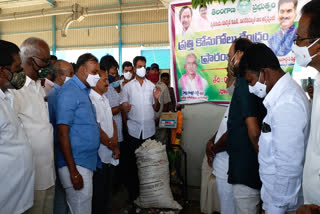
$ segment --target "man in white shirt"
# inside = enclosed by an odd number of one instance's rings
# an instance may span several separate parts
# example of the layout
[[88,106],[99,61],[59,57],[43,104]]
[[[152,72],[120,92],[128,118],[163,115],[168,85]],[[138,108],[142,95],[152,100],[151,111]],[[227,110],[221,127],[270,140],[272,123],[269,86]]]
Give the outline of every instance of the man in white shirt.
[[45,97],[45,93],[41,85],[39,78],[39,70],[49,65],[50,51],[48,44],[41,39],[32,37],[24,41],[21,46],[21,54],[22,66],[27,76],[26,78],[26,82],[22,89],[16,91],[12,90],[14,97],[13,105],[28,137],[31,143],[34,156],[35,166],[35,180],[34,205],[28,213],[33,213],[40,214],[44,213],[49,214],[53,213],[54,190],[55,178],[53,144],[53,128],[49,121],[48,106],[44,99]]
[[264,119],[259,140],[259,151],[258,155],[259,165],[259,172],[262,183],[261,196],[263,203],[263,208],[267,214],[274,214],[295,213],[297,208],[303,203],[302,188],[302,180],[303,166],[305,158],[305,152],[308,140],[310,121],[310,104],[302,88],[287,74],[281,68],[278,59],[271,49],[264,44],[259,43],[254,45],[245,52],[240,63],[240,70],[245,78],[248,82],[250,92],[260,97],[265,97],[263,103],[267,110],[267,114]]
[[13,109],[12,96],[6,89],[11,88],[20,89],[25,83],[26,77],[21,67],[20,50],[15,44],[0,39],[0,125],[0,151],[0,169],[1,184],[0,199],[0,212],[3,213],[18,214],[23,213],[33,205],[34,189],[34,176],[33,157],[31,145],[21,123]]
[[[303,175],[303,182],[304,204],[315,204],[320,206],[320,130],[320,73],[318,73],[315,78],[313,101],[312,107],[311,128],[307,149]],[[297,31],[297,37],[293,46],[293,51],[296,56],[296,63],[304,67],[311,66],[320,72],[320,28],[319,24],[320,16],[320,1],[313,0],[306,4],[302,9],[302,15],[299,21],[299,25]]]
[[191,53],[186,56],[184,67],[186,71],[186,72],[179,80],[179,84],[181,88],[182,91],[192,91],[205,92],[206,89],[208,85],[207,81],[200,76],[197,72],[197,67],[198,69],[197,62],[197,57],[192,53]]
[[105,140],[101,141],[98,153],[100,158],[102,162],[102,168],[98,168],[94,173],[93,178],[93,188],[92,213],[107,213],[107,208],[111,208],[112,196],[112,186],[113,184],[112,179],[114,175],[114,166],[117,166],[119,163],[119,151],[117,145],[118,139],[116,122],[113,119],[112,111],[109,102],[108,98],[104,95],[108,90],[109,83],[108,80],[108,76],[106,71],[101,70],[97,73],[99,73],[100,78],[96,86],[90,92],[89,96],[96,111],[97,120],[102,130],[100,133]]
[[158,111],[160,107],[159,98],[161,93],[161,89],[157,87],[151,82],[145,78],[146,72],[145,66],[146,64],[146,59],[142,56],[138,56],[133,59],[135,78],[132,80],[123,87],[121,94],[121,103],[126,112],[128,112],[128,120],[123,124],[127,124],[128,135],[128,139],[125,141],[126,151],[125,155],[127,156],[127,163],[125,163],[129,175],[127,184],[128,188],[130,201],[134,201],[139,195],[139,180],[138,178],[135,151],[145,140],[154,136],[155,130],[154,111]]
[[[229,112],[229,106],[228,106],[223,117],[218,130],[211,139],[207,143],[206,153],[208,161],[209,166],[213,168],[212,174],[216,175],[216,180],[218,193],[220,204],[220,214],[235,214],[236,212],[232,187],[232,184],[228,184],[228,174],[229,156],[226,150],[227,144],[227,124]],[[232,96],[235,88],[236,78],[234,77],[228,72],[226,84],[227,90],[230,96]]]

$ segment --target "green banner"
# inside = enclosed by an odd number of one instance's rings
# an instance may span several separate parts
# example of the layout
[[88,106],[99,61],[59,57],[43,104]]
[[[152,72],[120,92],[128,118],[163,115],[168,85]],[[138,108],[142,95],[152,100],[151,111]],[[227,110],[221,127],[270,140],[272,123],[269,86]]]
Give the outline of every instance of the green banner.
[[227,56],[229,49],[233,41],[238,38],[247,38],[254,42],[261,42],[267,44],[278,57],[280,64],[284,71],[292,73],[295,61],[295,57],[291,49],[296,33],[298,17],[300,9],[307,1],[299,1],[298,5],[294,5],[294,1],[282,3],[279,6],[277,0],[264,1],[260,0],[239,0],[234,3],[229,2],[225,4],[214,3],[208,6],[195,9],[191,9],[191,2],[172,3],[169,11],[171,19],[170,22],[170,34],[172,65],[175,81],[177,99],[179,103],[192,103],[205,102],[228,103],[231,99],[226,90],[226,86],[225,82],[226,78]]

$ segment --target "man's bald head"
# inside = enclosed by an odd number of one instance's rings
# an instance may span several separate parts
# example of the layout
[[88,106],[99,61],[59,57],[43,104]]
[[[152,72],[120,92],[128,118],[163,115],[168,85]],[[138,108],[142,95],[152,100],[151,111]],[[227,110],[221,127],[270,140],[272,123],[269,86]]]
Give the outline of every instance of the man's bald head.
[[23,42],[20,48],[20,53],[21,57],[22,65],[27,76],[36,81],[39,77],[39,70],[44,68],[48,66],[50,61],[50,50],[48,44],[43,40],[39,38],[31,37],[30,37]]
[[28,59],[29,58],[34,56],[39,57],[42,59],[49,60],[50,58],[50,49],[47,43],[43,40],[39,38],[34,37],[30,37],[23,42],[20,48],[20,53],[22,61],[22,63],[25,63]]
[[73,67],[72,64],[63,60],[57,60],[53,65],[52,67],[53,75],[54,82],[61,86],[64,82],[65,81],[66,77],[72,77],[74,73]]

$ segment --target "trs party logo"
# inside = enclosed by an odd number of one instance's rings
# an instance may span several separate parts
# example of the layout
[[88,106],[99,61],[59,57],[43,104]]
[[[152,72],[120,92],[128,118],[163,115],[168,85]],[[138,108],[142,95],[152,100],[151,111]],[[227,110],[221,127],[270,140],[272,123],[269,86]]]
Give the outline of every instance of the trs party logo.
[[247,15],[251,10],[251,6],[252,6],[251,2],[248,0],[240,0],[238,3],[237,8],[238,12],[243,15]]

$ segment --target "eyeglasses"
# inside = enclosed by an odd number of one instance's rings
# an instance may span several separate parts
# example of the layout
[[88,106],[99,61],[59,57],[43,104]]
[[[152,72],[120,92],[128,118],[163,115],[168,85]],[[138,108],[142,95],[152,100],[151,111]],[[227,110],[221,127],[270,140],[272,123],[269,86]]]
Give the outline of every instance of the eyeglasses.
[[38,59],[44,63],[45,63],[45,66],[41,66],[33,59],[33,60],[35,63],[39,68],[43,68],[48,66],[50,62],[50,59],[45,59],[35,56],[30,57],[33,58],[34,58]]
[[298,36],[296,36],[293,40],[294,44],[298,43],[297,42],[297,41],[310,40],[315,40],[319,38],[320,37],[312,37],[298,38]]

